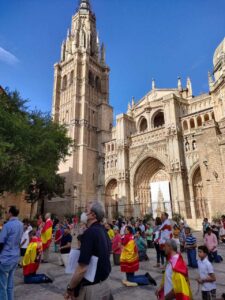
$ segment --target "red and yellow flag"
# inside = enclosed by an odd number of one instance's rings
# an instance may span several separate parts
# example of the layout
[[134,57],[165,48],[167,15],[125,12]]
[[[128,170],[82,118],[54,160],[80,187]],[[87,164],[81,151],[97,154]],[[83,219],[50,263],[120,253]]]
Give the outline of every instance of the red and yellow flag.
[[42,249],[42,244],[41,239],[37,237],[33,237],[30,242],[26,250],[26,252],[24,256],[22,264],[23,266],[23,272],[24,276],[26,276],[33,273],[36,273],[37,269],[38,269],[41,257]]
[[[175,262],[173,260],[169,260],[168,264],[169,263],[171,263],[173,272],[172,273],[172,284],[175,297],[176,300],[192,300],[192,294],[188,277],[188,270],[186,264],[183,259],[183,258],[180,254],[178,258]],[[158,300],[159,299],[164,299],[164,288],[163,288],[165,280],[165,275],[164,273],[163,279],[161,285],[162,288],[159,294]]]
[[52,219],[48,219],[45,223],[45,224],[41,232],[41,237],[43,248],[43,250],[47,249],[50,246],[52,238],[52,228],[53,224],[51,220]]
[[125,235],[125,241],[123,242],[124,248],[123,246],[122,252],[120,258],[120,262],[121,272],[132,273],[138,271],[139,267],[139,261],[138,252],[136,244],[132,235]]

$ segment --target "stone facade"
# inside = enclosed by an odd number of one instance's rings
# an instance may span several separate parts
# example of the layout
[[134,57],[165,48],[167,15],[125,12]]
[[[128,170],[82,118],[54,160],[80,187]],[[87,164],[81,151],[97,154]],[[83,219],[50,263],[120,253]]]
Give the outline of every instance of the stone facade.
[[88,0],[82,0],[76,13],[72,18],[71,29],[68,29],[67,38],[62,44],[61,51],[61,60],[54,67],[54,84],[52,114],[55,121],[67,126],[69,136],[74,140],[74,146],[71,150],[71,156],[59,166],[59,173],[66,178],[65,193],[65,199],[52,199],[46,203],[45,210],[60,211],[55,207],[64,206],[67,213],[73,212],[80,208],[85,206],[86,202],[97,198],[103,201],[104,195],[104,143],[110,139],[113,119],[113,112],[112,108],[109,104],[109,68],[106,64],[105,57],[105,49],[103,43],[100,47],[99,38],[96,29],[96,19]]
[[109,104],[109,68],[106,64],[104,44],[100,47],[99,40],[96,30],[96,18],[92,11],[88,0],[81,0],[80,5],[76,13],[72,18],[72,27],[68,32],[66,40],[62,43],[60,63],[55,64],[53,102],[52,113],[55,121],[65,124],[68,128],[68,133],[75,143],[69,158],[59,166],[59,173],[66,178],[65,197],[49,200],[45,209],[60,213],[60,206],[64,212],[74,212],[96,197],[104,202],[108,217],[112,218],[118,214],[129,216],[133,215],[137,216],[152,213],[152,198],[151,183],[168,182],[171,206],[173,213],[178,213],[197,224],[205,216],[210,218],[218,212],[224,213],[222,204],[225,191],[225,56],[225,38],[216,49],[213,60],[214,69],[213,74],[208,73],[209,81],[209,93],[193,96],[190,77],[187,80],[186,87],[183,88],[180,77],[176,88],[157,88],[153,79],[151,91],[136,103],[133,98],[126,113],[116,116],[116,125],[112,128],[112,108]]
[[170,188],[170,199],[173,213],[178,213],[191,220],[194,226],[198,225],[203,217],[211,217],[218,213],[225,213],[224,203],[225,183],[225,110],[224,106],[225,100],[225,38],[215,51],[213,60],[214,70],[212,76],[209,72],[209,93],[193,96],[190,78],[187,79],[186,88],[182,87],[181,79],[178,78],[178,88],[168,89],[157,88],[154,79],[152,83],[152,90],[137,103],[132,98],[132,103],[128,105],[128,110],[126,114],[117,115],[116,124],[112,131],[112,139],[105,146],[105,188],[107,212],[109,217],[119,213],[126,215],[141,215],[152,212],[152,194],[150,186],[152,182],[168,181]]

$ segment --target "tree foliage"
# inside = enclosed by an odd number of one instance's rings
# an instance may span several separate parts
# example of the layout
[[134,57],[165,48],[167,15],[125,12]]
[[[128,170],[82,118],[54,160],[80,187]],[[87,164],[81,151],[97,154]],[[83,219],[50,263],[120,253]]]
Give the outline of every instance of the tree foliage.
[[60,179],[57,173],[59,162],[64,159],[69,153],[72,146],[72,141],[67,135],[67,129],[62,125],[53,122],[50,115],[37,111],[31,111],[26,107],[27,101],[22,99],[18,92],[8,92],[0,94],[0,192],[6,191],[15,193],[30,189],[30,187],[35,185],[36,189],[48,191],[52,192],[56,187],[57,183],[63,184],[63,179]]

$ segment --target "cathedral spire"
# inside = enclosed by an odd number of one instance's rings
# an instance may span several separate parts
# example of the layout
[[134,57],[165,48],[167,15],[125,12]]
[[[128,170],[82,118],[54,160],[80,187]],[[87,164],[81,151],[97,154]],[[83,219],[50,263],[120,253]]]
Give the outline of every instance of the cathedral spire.
[[188,91],[188,96],[191,97],[192,97],[192,85],[190,77],[187,77],[187,80],[186,87]]
[[181,91],[182,91],[182,85],[181,78],[179,75],[178,80],[178,90]]
[[91,9],[89,0],[80,0],[79,9],[79,10],[83,10],[90,11]]
[[152,90],[156,89],[155,88],[155,80],[156,79],[152,78]]

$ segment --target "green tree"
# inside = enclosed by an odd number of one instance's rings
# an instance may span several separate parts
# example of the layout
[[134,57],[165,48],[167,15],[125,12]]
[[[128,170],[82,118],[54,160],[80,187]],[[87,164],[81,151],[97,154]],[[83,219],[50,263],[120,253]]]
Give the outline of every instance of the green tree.
[[55,191],[60,190],[63,192],[63,179],[57,175],[58,166],[60,161],[65,160],[66,156],[70,154],[73,146],[72,140],[67,135],[67,130],[65,126],[53,122],[50,115],[37,111],[30,111],[27,107],[27,100],[22,99],[18,92],[10,92],[0,93],[0,192],[5,191],[15,193],[25,191],[29,191],[32,198],[34,189],[36,196],[29,200],[36,201],[42,195],[51,194]]

